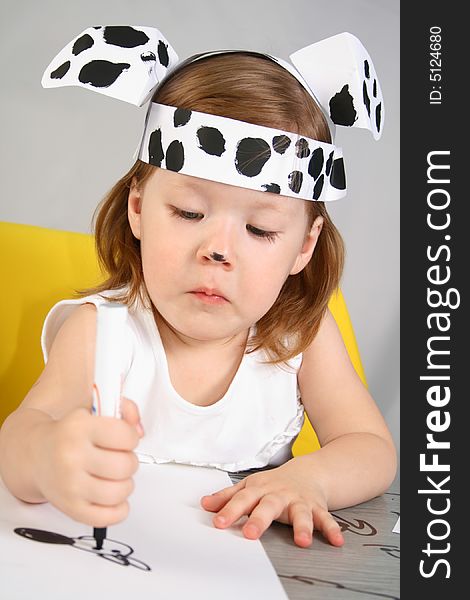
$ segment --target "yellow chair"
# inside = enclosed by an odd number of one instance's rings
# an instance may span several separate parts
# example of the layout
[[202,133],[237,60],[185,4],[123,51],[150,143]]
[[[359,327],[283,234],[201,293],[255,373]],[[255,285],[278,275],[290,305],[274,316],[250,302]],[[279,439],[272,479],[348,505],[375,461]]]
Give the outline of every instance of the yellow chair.
[[[1,308],[0,379],[0,425],[9,413],[18,406],[42,370],[43,362],[40,344],[40,335],[45,316],[54,303],[62,299],[73,297],[78,290],[94,286],[102,280],[103,276],[97,263],[92,235],[54,230],[39,227],[0,222],[0,278],[3,288],[0,304]],[[360,377],[365,382],[365,378],[353,330],[342,293],[338,292],[330,301],[330,308],[339,326],[351,359]],[[310,424],[307,420],[294,445],[294,454],[304,454],[318,448],[318,441]]]

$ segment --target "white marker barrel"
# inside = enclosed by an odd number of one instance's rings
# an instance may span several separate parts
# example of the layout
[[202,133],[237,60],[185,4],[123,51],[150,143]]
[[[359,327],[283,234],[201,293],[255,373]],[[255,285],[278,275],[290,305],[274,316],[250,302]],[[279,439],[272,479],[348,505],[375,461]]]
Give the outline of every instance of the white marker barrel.
[[120,401],[123,370],[123,357],[125,355],[127,308],[124,304],[112,303],[97,307],[97,321],[94,380],[93,393],[93,413],[99,416],[110,416],[120,418]]

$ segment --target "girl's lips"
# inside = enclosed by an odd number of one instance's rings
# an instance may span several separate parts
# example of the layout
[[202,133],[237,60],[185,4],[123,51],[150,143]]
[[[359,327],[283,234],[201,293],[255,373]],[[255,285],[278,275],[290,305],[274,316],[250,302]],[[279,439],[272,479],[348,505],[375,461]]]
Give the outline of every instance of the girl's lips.
[[202,288],[189,292],[201,301],[207,304],[216,305],[227,303],[228,301],[218,290],[212,289]]

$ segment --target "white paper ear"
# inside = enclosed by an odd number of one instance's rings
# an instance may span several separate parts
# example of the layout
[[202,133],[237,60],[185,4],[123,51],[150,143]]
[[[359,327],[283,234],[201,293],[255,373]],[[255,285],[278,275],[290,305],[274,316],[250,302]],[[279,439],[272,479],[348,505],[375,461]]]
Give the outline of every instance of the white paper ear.
[[373,63],[367,51],[359,40],[352,34],[344,32],[303,48],[290,55],[290,60],[305,80],[334,123],[338,125],[359,127],[369,129],[377,141],[381,137],[384,121],[384,105],[381,89]]
[[67,86],[80,86],[130,103],[141,107],[150,97],[158,84],[178,61],[178,56],[163,34],[157,28],[138,26],[99,26],[86,29],[59,52],[46,69],[41,82],[44,88]]

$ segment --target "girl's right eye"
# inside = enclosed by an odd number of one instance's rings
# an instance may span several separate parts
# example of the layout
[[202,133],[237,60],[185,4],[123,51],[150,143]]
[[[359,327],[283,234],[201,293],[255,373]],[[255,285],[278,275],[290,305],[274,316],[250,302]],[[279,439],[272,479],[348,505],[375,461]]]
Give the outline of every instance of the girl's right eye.
[[175,207],[171,207],[172,213],[176,216],[185,220],[198,220],[202,219],[204,215],[203,214],[191,211],[182,210]]

